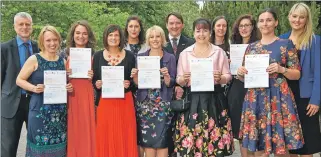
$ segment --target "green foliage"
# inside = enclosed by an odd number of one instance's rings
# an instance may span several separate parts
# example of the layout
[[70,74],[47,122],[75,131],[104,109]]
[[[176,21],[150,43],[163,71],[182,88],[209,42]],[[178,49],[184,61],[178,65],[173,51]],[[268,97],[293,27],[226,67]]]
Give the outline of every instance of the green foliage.
[[[121,1],[97,2],[85,1],[79,2],[59,1],[55,2],[47,1],[42,2],[38,1],[33,2],[29,1],[14,2],[4,1],[1,6],[1,42],[6,41],[16,36],[13,26],[13,19],[15,14],[22,11],[30,13],[33,18],[33,26],[34,32],[32,37],[35,41],[42,27],[48,24],[55,26],[61,34],[64,40],[72,23],[78,20],[84,19],[90,22],[97,39],[97,50],[103,48],[102,35],[105,27],[109,24],[118,24],[124,28],[128,16],[133,15],[137,15],[142,19],[145,30],[153,25],[159,25],[167,32],[165,18],[171,12],[177,12],[183,15],[185,27],[182,33],[192,37],[192,24],[194,20],[200,17],[204,17],[213,20],[216,16],[223,15],[227,17],[229,25],[229,29],[232,29],[233,23],[240,14],[251,14],[255,16],[262,10],[269,7],[273,7],[277,10],[279,18],[279,25],[276,33],[279,34],[286,32],[290,29],[287,16],[290,9],[295,2],[291,1],[265,1],[261,2],[255,1],[208,1],[204,2],[203,9],[200,9],[196,1],[191,0],[179,1]],[[320,15],[320,3],[315,2],[305,2],[310,6],[313,17],[313,27],[316,33],[320,34],[321,30],[316,30]]]
[[[251,14],[257,18],[259,12],[267,8],[271,7],[276,9],[279,20],[279,24],[276,31],[276,34],[281,34],[286,32],[290,30],[288,19],[288,14],[292,6],[298,2],[292,1],[214,1],[212,2],[205,2],[203,9],[201,11],[201,15],[211,20],[213,20],[216,16],[223,15],[227,18],[230,31],[232,30],[232,26],[237,17],[243,14]],[[319,22],[320,12],[321,6],[315,2],[306,2],[310,7],[313,20],[313,27],[316,34],[321,34],[320,30],[321,29],[317,30],[317,26]]]
[[198,4],[194,1],[190,0],[183,1],[142,1],[136,2],[138,1],[122,2],[110,2],[107,4],[120,8],[123,12],[127,12],[131,15],[137,15],[142,19],[145,30],[154,25],[158,25],[162,27],[166,33],[166,24],[165,20],[167,15],[172,12],[176,12],[180,13],[183,17],[185,26],[183,33],[189,36],[193,35],[192,34],[192,24],[194,20],[200,16],[199,12],[199,8]]
[[19,12],[24,11],[30,13],[33,19],[33,34],[32,38],[36,40],[39,33],[43,26],[47,25],[47,24],[55,26],[60,33],[63,39],[66,39],[70,26],[75,21],[83,19],[88,21],[91,25],[97,39],[98,48],[102,48],[102,35],[105,27],[109,24],[118,24],[124,27],[124,22],[129,15],[125,12],[121,12],[121,10],[117,8],[108,8],[107,5],[100,5],[99,3],[79,2],[3,2],[2,11],[1,36],[1,40],[4,41],[8,40],[12,38],[16,35],[13,28],[13,19],[15,14]]

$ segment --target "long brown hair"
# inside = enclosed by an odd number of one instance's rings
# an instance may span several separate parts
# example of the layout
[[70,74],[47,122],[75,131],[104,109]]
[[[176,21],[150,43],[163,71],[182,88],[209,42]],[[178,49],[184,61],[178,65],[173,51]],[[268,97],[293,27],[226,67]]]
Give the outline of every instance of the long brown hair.
[[66,53],[69,57],[70,49],[70,47],[75,47],[74,35],[76,27],[80,25],[86,27],[88,34],[88,43],[86,44],[86,48],[91,48],[92,50],[92,55],[95,51],[94,50],[96,43],[96,39],[92,30],[89,24],[86,20],[79,20],[81,21],[77,21],[72,24],[68,33],[67,38]]
[[229,48],[230,50],[229,40],[228,42],[229,36],[229,27],[228,22],[225,16],[217,16],[213,21],[211,27],[212,27],[211,30],[212,28],[211,33],[211,43],[215,45],[215,39],[216,41],[215,36],[215,25],[218,20],[223,19],[226,21],[227,25],[226,28],[227,26],[226,32],[224,36],[224,41],[223,48],[224,46],[224,51],[230,51]]

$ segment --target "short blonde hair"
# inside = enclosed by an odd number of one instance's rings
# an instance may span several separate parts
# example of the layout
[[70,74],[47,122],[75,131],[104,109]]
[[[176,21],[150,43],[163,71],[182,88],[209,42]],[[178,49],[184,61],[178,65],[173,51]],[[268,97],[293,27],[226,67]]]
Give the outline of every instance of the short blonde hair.
[[59,47],[57,51],[61,48],[60,47],[62,39],[60,34],[55,27],[54,27],[50,25],[47,25],[43,27],[39,34],[38,39],[38,45],[42,52],[43,51],[45,50],[44,45],[44,33],[50,31],[48,32],[52,32],[56,37],[58,37],[59,46],[57,47]]
[[148,29],[147,28],[146,35],[146,42],[149,47],[150,45],[149,46],[150,39],[149,39],[150,37],[152,32],[155,31],[161,34],[162,42],[162,46],[165,47],[166,47],[167,42],[166,41],[165,34],[164,30],[159,26],[155,25],[153,26]]
[[299,49],[301,49],[308,48],[310,45],[310,41],[312,41],[312,37],[314,33],[313,32],[313,28],[312,17],[310,9],[305,3],[297,3],[293,5],[293,6],[289,12],[288,17],[290,17],[292,13],[297,12],[300,14],[304,14],[302,15],[306,16],[306,22],[303,33],[299,35],[299,36],[297,39],[297,43],[296,47]]

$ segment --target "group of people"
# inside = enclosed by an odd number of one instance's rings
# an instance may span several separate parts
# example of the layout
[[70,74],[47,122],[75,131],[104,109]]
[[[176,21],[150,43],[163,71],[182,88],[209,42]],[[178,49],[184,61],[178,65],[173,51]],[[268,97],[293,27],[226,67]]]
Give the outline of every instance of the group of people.
[[[73,23],[68,33],[66,50],[59,52],[62,39],[56,28],[49,25],[43,27],[38,38],[38,44],[31,40],[32,26],[32,18],[28,13],[22,12],[16,14],[14,18],[14,28],[17,34],[15,38],[1,45],[1,156],[10,157],[16,156],[22,125],[25,121],[27,128],[27,140],[26,157],[35,157],[81,156],[90,157],[155,157],[180,156],[184,157],[197,156],[209,156],[218,157],[231,155],[234,151],[234,138],[239,140],[242,157],[265,156],[272,154],[276,156],[302,156],[311,157],[315,153],[321,152],[321,135],[319,123],[320,89],[320,36],[314,34],[312,28],[313,22],[309,7],[303,3],[297,3],[291,9],[288,15],[290,27],[288,33],[277,36],[274,31],[278,25],[278,17],[273,9],[262,10],[256,18],[248,14],[239,16],[234,23],[230,39],[228,22],[224,16],[218,16],[211,23],[208,19],[200,18],[193,22],[193,39],[183,35],[184,21],[182,16],[175,12],[168,14],[166,20],[167,36],[161,27],[155,25],[144,31],[141,19],[136,16],[128,17],[124,31],[119,25],[110,24],[103,30],[103,50],[95,52],[96,40],[90,25],[84,19]],[[238,68],[236,76],[230,73],[230,44],[249,44],[244,55],[269,54],[270,64],[266,70],[269,74],[269,88],[244,88],[244,77],[248,72],[244,65]],[[66,70],[68,99],[66,104],[43,104],[44,80],[45,70]],[[161,89],[138,89],[138,77],[137,56],[160,56]],[[213,60],[214,91],[200,92],[191,91],[191,72],[190,59],[207,58]],[[102,66],[124,66],[124,98],[102,98]],[[73,71],[70,67],[70,48],[90,48],[92,53],[92,69],[88,71],[88,78],[69,78]],[[170,105],[172,100],[181,99],[187,96],[190,103],[190,107],[182,112],[174,112]]]

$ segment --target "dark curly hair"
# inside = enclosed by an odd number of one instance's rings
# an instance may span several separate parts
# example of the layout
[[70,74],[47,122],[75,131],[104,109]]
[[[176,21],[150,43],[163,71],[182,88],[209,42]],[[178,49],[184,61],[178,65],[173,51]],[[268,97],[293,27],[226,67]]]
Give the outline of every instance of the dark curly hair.
[[250,20],[251,24],[253,28],[250,36],[249,43],[255,42],[261,38],[260,36],[260,32],[257,27],[255,18],[252,15],[246,14],[238,17],[236,21],[234,22],[232,32],[231,39],[231,43],[234,44],[241,44],[243,43],[243,39],[241,35],[240,36],[239,27],[240,22],[244,19],[246,19]]

